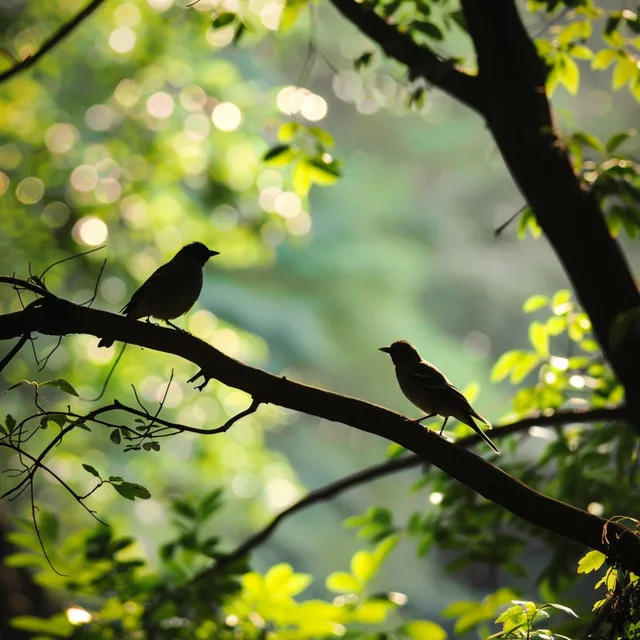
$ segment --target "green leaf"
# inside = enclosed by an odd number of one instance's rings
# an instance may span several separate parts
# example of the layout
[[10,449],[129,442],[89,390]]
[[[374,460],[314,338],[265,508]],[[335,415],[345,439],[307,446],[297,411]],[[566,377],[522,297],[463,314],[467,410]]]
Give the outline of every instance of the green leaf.
[[54,379],[44,382],[40,383],[40,386],[49,386],[53,387],[70,395],[78,397],[80,396],[78,394],[72,385],[67,381],[63,379]]
[[539,294],[531,296],[527,299],[523,305],[523,311],[526,313],[531,313],[536,311],[548,305],[549,301],[548,296]]
[[499,382],[508,376],[514,367],[521,358],[524,352],[520,350],[514,350],[503,353],[491,370],[491,382]]
[[579,617],[572,609],[564,605],[559,604],[555,603],[547,603],[544,607],[550,607],[568,614],[578,619]]
[[9,434],[13,431],[16,426],[17,422],[15,418],[11,415],[7,414],[5,419],[6,429],[6,433]]
[[308,164],[301,160],[294,167],[292,178],[292,184],[294,192],[301,197],[305,197],[308,195],[312,182]]
[[619,146],[632,137],[634,137],[637,133],[635,129],[631,129],[633,130],[618,132],[616,133],[609,138],[606,143],[605,148],[608,153],[613,153]]
[[138,484],[126,482],[123,482],[119,484],[111,484],[117,492],[125,498],[133,501],[137,498],[144,499],[149,499],[151,496],[150,492],[143,486]]
[[596,136],[592,134],[583,131],[579,131],[572,134],[571,138],[582,145],[589,147],[599,152],[604,152],[604,146]]
[[101,477],[98,471],[92,466],[88,464],[83,463],[82,466],[86,471],[95,477],[99,479],[101,478]]
[[409,26],[410,29],[415,30],[435,40],[440,41],[444,40],[444,35],[439,27],[432,23],[427,21],[413,21]]
[[217,488],[206,494],[198,506],[198,515],[201,520],[205,520],[209,517],[222,506],[222,500],[223,488]]
[[446,640],[447,634],[445,630],[439,625],[433,622],[429,621],[416,620],[411,622],[406,623],[398,629],[399,633],[414,640]]
[[405,447],[396,443],[391,443],[388,447],[386,451],[386,455],[387,459],[394,459],[399,457],[407,451]]
[[580,72],[577,63],[568,55],[560,52],[555,66],[559,68],[559,82],[563,84],[572,95],[576,94],[579,88],[580,78]]
[[212,22],[212,28],[216,29],[220,29],[232,23],[236,18],[236,13],[224,12],[217,15]]
[[364,550],[360,550],[354,554],[351,560],[351,570],[354,577],[358,580],[361,585],[366,585],[376,573],[376,564],[374,560],[373,555],[370,551]]
[[359,593],[361,589],[361,585],[351,574],[344,572],[336,572],[329,575],[326,580],[326,588],[330,591],[338,593]]
[[365,52],[358,57],[354,62],[354,68],[358,71],[369,66],[373,60],[374,52]]
[[317,126],[309,126],[305,129],[309,135],[314,138],[324,146],[327,147],[333,147],[335,143],[333,136],[328,132],[322,128]]
[[39,386],[37,382],[24,379],[8,387],[7,392],[17,388],[25,384],[31,385],[32,386],[37,390]]
[[549,355],[549,342],[548,335],[543,324],[534,320],[529,327],[529,338],[532,345],[538,354],[542,359],[546,359]]
[[592,60],[591,66],[593,70],[606,69],[613,63],[617,57],[617,51],[610,49],[604,49],[595,54]]
[[110,439],[114,444],[119,445],[121,442],[121,437],[120,430],[119,428],[115,428],[111,431],[110,435]]
[[300,155],[300,151],[288,144],[281,144],[273,147],[266,152],[262,158],[263,162],[267,163],[273,166],[286,166],[290,164]]
[[338,166],[338,162],[334,160],[327,162],[320,156],[312,157],[305,160],[308,166],[308,169],[311,180],[315,183],[323,185],[330,185],[335,183],[341,176]]
[[510,379],[513,384],[519,384],[539,363],[539,356],[535,353],[529,352],[525,352],[513,368],[511,374]]
[[625,56],[623,57],[619,57],[614,69],[612,77],[612,86],[614,90],[620,89],[636,77],[638,70],[636,61],[630,56]]
[[32,634],[40,633],[48,637],[52,636],[70,638],[74,631],[74,627],[69,621],[64,613],[59,613],[47,619],[34,616],[18,616],[11,619],[10,624],[12,628],[29,632]]
[[289,143],[293,142],[298,134],[302,127],[299,123],[295,122],[289,122],[280,126],[278,130],[277,136],[279,140],[283,143]]
[[569,53],[573,58],[585,60],[591,60],[593,57],[593,52],[587,46],[579,44],[575,44],[570,48]]

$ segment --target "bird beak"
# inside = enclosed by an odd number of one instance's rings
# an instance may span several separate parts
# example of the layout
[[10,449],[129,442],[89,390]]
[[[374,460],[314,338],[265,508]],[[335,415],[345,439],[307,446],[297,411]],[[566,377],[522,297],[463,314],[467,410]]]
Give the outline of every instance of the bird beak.
[[387,353],[390,353],[390,347],[383,347],[378,349],[379,351]]
[[219,253],[219,252],[213,250],[209,250],[209,258],[213,257],[220,254]]

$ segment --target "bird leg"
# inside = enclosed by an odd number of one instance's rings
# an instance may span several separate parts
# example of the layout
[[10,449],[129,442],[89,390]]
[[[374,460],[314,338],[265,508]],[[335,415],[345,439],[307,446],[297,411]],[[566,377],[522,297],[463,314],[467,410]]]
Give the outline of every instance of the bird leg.
[[449,416],[448,416],[446,417],[445,417],[440,433],[441,436],[443,432]]
[[190,333],[186,330],[179,327],[175,325],[169,320],[164,320],[165,323],[170,326],[176,330],[181,333],[189,334]]
[[409,420],[411,422],[415,422],[413,423],[419,424],[424,420],[436,416],[434,415],[438,415],[436,413],[432,413],[430,414],[429,414],[417,419]]

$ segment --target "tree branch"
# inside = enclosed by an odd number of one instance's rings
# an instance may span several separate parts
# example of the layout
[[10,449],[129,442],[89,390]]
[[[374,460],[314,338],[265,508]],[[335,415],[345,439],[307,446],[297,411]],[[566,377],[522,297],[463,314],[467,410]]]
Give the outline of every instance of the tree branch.
[[456,69],[452,62],[441,58],[425,45],[419,45],[407,33],[403,33],[381,17],[366,3],[353,0],[330,0],[334,7],[348,20],[373,41],[380,46],[387,56],[405,64],[414,77],[422,77],[474,110],[479,110],[481,101],[477,79]]
[[413,452],[478,493],[530,523],[607,554],[615,554],[626,568],[640,574],[640,547],[632,530],[618,523],[609,525],[610,535],[607,542],[602,536],[605,520],[587,512],[541,494],[500,469],[496,466],[398,414],[382,407],[360,400],[309,386],[253,368],[225,355],[196,337],[90,308],[82,307],[52,296],[21,311],[0,316],[0,339],[12,339],[28,332],[38,332],[49,335],[63,335],[81,333],[102,337],[107,336],[180,357],[198,366],[205,378],[214,378],[231,387],[240,389],[260,400],[335,422],[339,422],[397,443]]
[[[376,464],[310,492],[303,498],[278,514],[269,524],[249,537],[232,551],[221,558],[212,566],[204,570],[192,579],[198,581],[238,560],[268,540],[275,532],[282,521],[311,506],[320,502],[327,501],[344,492],[382,477],[426,464],[424,459],[417,455],[409,455]],[[491,434],[492,440],[499,440],[509,435],[522,432],[533,426],[555,426],[573,423],[624,420],[627,412],[624,407],[585,410],[561,410],[548,415],[540,414],[515,421],[495,428]],[[483,442],[479,435],[473,434],[459,440],[454,444],[466,448]]]
[[27,70],[35,65],[38,61],[63,40],[98,8],[106,1],[104,0],[93,0],[87,4],[88,5],[73,17],[73,18],[63,25],[43,43],[36,53],[27,57],[0,74],[0,84],[8,80],[19,73]]

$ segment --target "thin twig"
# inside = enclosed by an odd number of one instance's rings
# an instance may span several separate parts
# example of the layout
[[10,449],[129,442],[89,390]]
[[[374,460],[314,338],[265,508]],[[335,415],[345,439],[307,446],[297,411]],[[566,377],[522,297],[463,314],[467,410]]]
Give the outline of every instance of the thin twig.
[[45,41],[37,52],[21,61],[2,73],[0,73],[0,83],[4,82],[21,72],[25,71],[35,65],[38,61],[63,40],[77,27],[97,9],[106,0],[92,0],[87,6],[61,27]]
[[0,362],[0,374],[4,369],[9,363],[17,354],[24,345],[30,338],[30,334],[26,332],[12,348],[9,352]]

